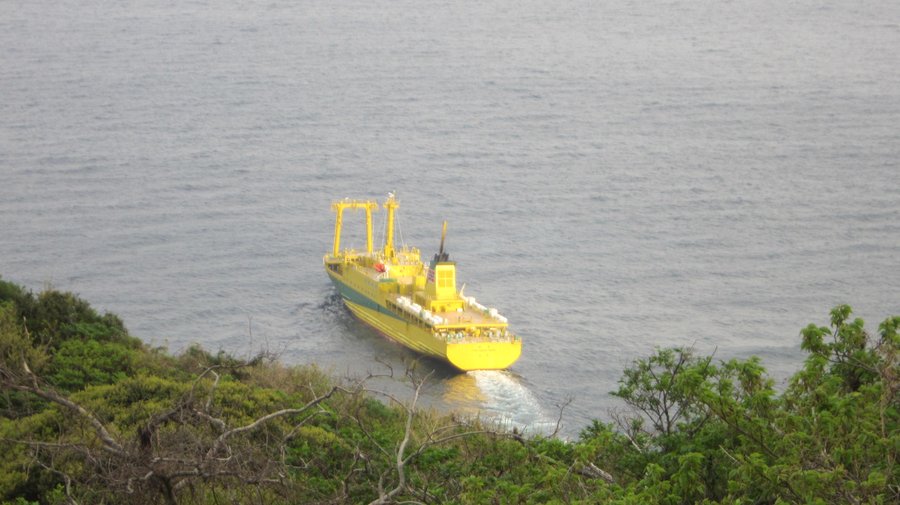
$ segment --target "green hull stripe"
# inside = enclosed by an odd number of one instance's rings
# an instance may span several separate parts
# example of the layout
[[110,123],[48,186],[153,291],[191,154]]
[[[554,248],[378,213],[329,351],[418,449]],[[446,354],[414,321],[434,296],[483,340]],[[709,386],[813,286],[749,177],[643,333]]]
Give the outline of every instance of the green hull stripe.
[[355,304],[362,306],[377,312],[391,317],[400,321],[404,321],[404,319],[354,289],[333,275],[329,274],[329,276],[343,298],[350,301]]

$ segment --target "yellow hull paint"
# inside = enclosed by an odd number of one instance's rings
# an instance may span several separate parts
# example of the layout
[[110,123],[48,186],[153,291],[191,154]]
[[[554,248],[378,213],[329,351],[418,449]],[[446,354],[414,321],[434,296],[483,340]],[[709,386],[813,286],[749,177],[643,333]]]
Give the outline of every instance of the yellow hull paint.
[[436,339],[432,335],[409,323],[391,318],[382,316],[372,310],[345,300],[345,304],[355,316],[382,334],[415,351],[432,357],[443,358],[446,354],[447,344]]
[[[507,319],[499,314],[496,309],[486,307],[456,289],[455,263],[450,261],[443,248],[444,238],[442,234],[440,251],[429,265],[422,263],[418,249],[405,248],[395,251],[392,240],[393,212],[398,205],[392,195],[384,205],[388,212],[387,238],[383,250],[376,252],[372,248],[371,213],[378,206],[373,202],[346,200],[332,204],[337,213],[333,253],[324,257],[325,270],[339,291],[346,306],[359,319],[387,337],[421,354],[443,360],[464,371],[506,369],[518,359],[522,350],[522,339],[509,331]],[[366,211],[367,229],[367,249],[365,254],[350,250],[341,251],[339,247],[343,210],[361,209]]]
[[400,321],[345,299],[344,303],[353,315],[380,333],[408,348],[424,355],[446,361],[462,371],[479,370],[500,370],[508,368],[520,357],[522,348],[521,341],[509,342],[447,343],[435,338],[431,332],[405,321]]
[[515,342],[486,343],[448,344],[446,360],[461,370],[489,370],[493,369],[500,370],[508,368],[521,356],[522,345],[520,340]]

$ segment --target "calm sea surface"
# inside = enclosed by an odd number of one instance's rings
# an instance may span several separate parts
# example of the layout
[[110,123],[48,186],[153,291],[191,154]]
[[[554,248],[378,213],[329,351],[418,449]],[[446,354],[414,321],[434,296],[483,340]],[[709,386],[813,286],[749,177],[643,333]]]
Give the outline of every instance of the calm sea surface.
[[[431,406],[500,415],[537,431],[556,420],[556,405],[572,397],[563,421],[569,435],[620,404],[609,395],[624,367],[660,346],[691,345],[722,358],[760,356],[778,383],[800,365],[798,330],[810,322],[825,324],[830,307],[849,302],[874,330],[883,318],[900,312],[900,1],[621,1],[308,1],[0,0],[0,276],[38,291],[47,285],[78,293],[101,309],[121,314],[134,335],[177,352],[194,342],[243,355],[266,346],[291,363],[315,363],[341,376],[384,370],[378,359],[401,370],[411,355],[359,324],[340,304],[320,264],[332,241],[331,199],[378,198],[397,191],[401,237],[430,255],[438,246],[441,220],[449,220],[448,248],[469,294],[501,310],[526,342],[523,357],[509,372],[455,374],[439,366],[426,398]],[[351,219],[348,235],[363,227]]]

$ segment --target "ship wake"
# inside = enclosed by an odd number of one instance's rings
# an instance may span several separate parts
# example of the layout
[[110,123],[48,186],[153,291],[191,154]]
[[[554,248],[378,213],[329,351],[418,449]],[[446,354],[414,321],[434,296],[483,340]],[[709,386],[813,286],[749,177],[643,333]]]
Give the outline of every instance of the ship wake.
[[509,371],[497,371],[481,370],[461,374],[448,381],[445,399],[463,413],[489,419],[507,428],[534,434],[549,434],[555,431],[558,419],[558,413],[549,413],[544,409],[539,400],[521,377]]

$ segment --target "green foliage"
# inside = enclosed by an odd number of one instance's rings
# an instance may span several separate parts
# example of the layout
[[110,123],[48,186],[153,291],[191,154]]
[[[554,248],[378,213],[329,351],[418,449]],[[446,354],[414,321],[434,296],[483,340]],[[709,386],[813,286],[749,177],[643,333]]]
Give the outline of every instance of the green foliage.
[[11,302],[15,308],[17,321],[24,325],[35,346],[46,345],[53,349],[57,348],[64,342],[71,339],[114,341],[135,348],[141,347],[140,340],[130,336],[120,318],[112,314],[99,315],[86,301],[71,293],[47,289],[36,296],[23,288],[0,279],[0,302]]
[[40,503],[36,501],[30,501],[20,496],[13,500],[0,502],[0,505],[40,505]]
[[897,459],[900,446],[900,417],[896,396],[899,388],[897,352],[900,347],[896,338],[897,317],[889,318],[880,325],[880,339],[874,343],[859,319],[850,321],[851,309],[845,305],[834,308],[831,314],[831,328],[808,327],[803,331],[804,347],[810,354],[803,367],[792,379],[782,398],[783,406],[773,424],[782,436],[771,438],[770,448],[777,456],[771,466],[779,465],[781,478],[792,497],[829,503],[852,500],[867,503],[888,502],[900,498]]
[[123,379],[133,373],[134,363],[134,351],[121,344],[117,343],[94,340],[69,340],[62,343],[54,355],[47,379],[58,388],[69,391],[74,391],[82,389],[88,385],[109,384]]
[[[613,417],[614,423],[595,421],[574,441],[520,435],[474,421],[468,423],[417,409],[404,453],[406,485],[393,499],[398,502],[466,504],[495,503],[671,504],[892,503],[900,502],[900,423],[898,358],[900,317],[887,318],[873,337],[845,304],[831,311],[828,326],[809,325],[800,331],[800,346],[808,356],[781,392],[776,389],[758,358],[717,361],[684,348],[660,349],[625,370],[615,394],[629,410]],[[269,483],[223,477],[198,479],[178,495],[177,503],[367,503],[397,484],[396,452],[405,434],[406,408],[361,394],[339,394],[304,414],[284,415],[256,425],[263,414],[299,407],[330,390],[335,381],[314,367],[291,367],[259,357],[243,360],[220,351],[212,354],[195,345],[177,356],[138,344],[115,315],[100,315],[73,294],[48,291],[37,296],[0,280],[0,381],[31,380],[24,364],[102,423],[127,451],[146,443],[148,452],[163,447],[182,447],[184,452],[163,454],[174,461],[204,453],[225,427],[254,426],[231,438],[220,460],[241,460],[240,471],[264,476],[268,465],[283,465],[283,473]],[[102,441],[85,415],[21,390],[3,389],[0,406],[0,504],[30,505],[68,502],[63,474],[73,478],[75,497],[80,503],[162,503],[165,486],[148,482],[139,494],[109,485],[123,468],[98,477],[83,453],[98,450]],[[50,449],[76,444],[81,452]],[[153,426],[149,440],[140,438]]]
[[[831,310],[830,327],[810,325],[801,331],[801,348],[810,353],[802,368],[793,377],[784,393],[779,396],[758,359],[732,360],[714,366],[679,349],[662,350],[625,371],[617,394],[637,413],[623,422],[623,431],[633,442],[631,450],[644,456],[644,478],[628,487],[630,495],[652,503],[685,503],[706,500],[721,503],[886,503],[900,500],[900,470],[897,465],[900,431],[898,406],[897,316],[880,324],[880,340],[873,342],[860,319],[851,319],[851,307],[843,305]],[[603,446],[628,453],[629,447],[614,442],[610,429],[596,424],[582,435],[582,443],[590,445],[599,439]],[[627,477],[636,474],[635,458],[620,457],[620,461],[629,461]],[[651,430],[644,429],[643,419],[650,421]]]
[[0,302],[10,302],[16,311],[15,318],[18,322],[22,313],[31,313],[36,302],[33,294],[27,291],[22,287],[16,284],[4,280],[0,276]]
[[[34,347],[17,320],[16,308],[11,301],[0,302],[0,367],[9,374],[20,375],[25,373],[25,363],[36,373],[43,372],[49,360],[45,347]],[[44,403],[32,396],[15,391],[2,390],[0,396],[0,413],[11,418],[17,417],[41,409]]]
[[139,340],[129,337],[118,317],[108,314],[101,317],[84,301],[69,293],[46,291],[36,297],[17,286],[0,280],[0,360],[9,369],[23,374],[25,364],[34,372],[43,376],[58,388],[69,391],[79,390],[90,384],[104,384],[113,382],[133,373],[136,350],[140,348]]
[[[710,358],[696,358],[691,349],[675,348],[673,349],[659,349],[648,358],[635,361],[634,367],[625,370],[619,382],[619,389],[611,394],[622,399],[630,406],[643,414],[644,418],[649,421],[654,432],[661,435],[670,435],[677,431],[680,424],[691,424],[704,414],[692,391],[711,374],[715,372],[715,368],[710,366]],[[665,437],[655,439],[661,443],[667,442]]]
[[48,359],[44,347],[34,347],[17,320],[17,313],[15,305],[8,301],[0,301],[0,364],[12,371],[22,372],[25,362],[36,372],[42,371]]

